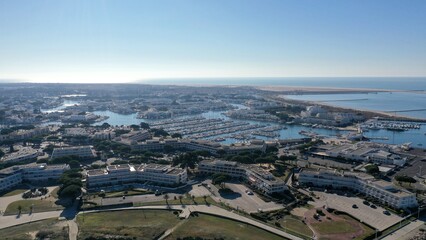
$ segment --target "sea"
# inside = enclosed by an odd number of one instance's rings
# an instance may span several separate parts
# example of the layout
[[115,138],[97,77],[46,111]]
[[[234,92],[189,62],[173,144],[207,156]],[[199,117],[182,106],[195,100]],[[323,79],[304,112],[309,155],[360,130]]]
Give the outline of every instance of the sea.
[[[382,90],[394,90],[390,92],[365,93],[353,94],[320,94],[288,95],[284,96],[292,99],[322,102],[331,105],[352,108],[376,111],[385,111],[394,114],[418,118],[426,119],[426,78],[242,78],[222,79],[215,79],[157,80],[154,82],[142,82],[146,84],[183,85],[235,85],[268,86],[287,86],[343,88],[375,89]],[[410,142],[414,147],[426,148],[426,125],[422,124],[420,129],[414,129],[402,132],[394,132],[385,130],[371,131],[365,133],[366,137],[376,138],[375,142],[395,144],[401,144]],[[285,125],[286,129],[280,131],[279,139],[287,139],[305,137],[299,134],[300,131],[313,131],[321,135],[334,136],[341,134],[345,134],[347,132],[327,129],[312,129],[308,127],[296,125]],[[137,124],[146,120],[136,118],[136,114],[131,114],[127,115],[115,113],[108,111],[97,111],[96,114],[110,117],[106,120],[101,122],[95,123],[97,125],[106,122],[112,125],[124,125]],[[217,118],[228,119],[220,112],[209,112],[201,115],[207,118]],[[76,102],[67,102],[63,104],[65,105],[53,110],[59,110]],[[225,143],[230,143],[239,142],[236,139],[228,138]],[[264,137],[258,137],[262,139],[269,139]],[[255,121],[250,121],[253,123],[260,123]]]

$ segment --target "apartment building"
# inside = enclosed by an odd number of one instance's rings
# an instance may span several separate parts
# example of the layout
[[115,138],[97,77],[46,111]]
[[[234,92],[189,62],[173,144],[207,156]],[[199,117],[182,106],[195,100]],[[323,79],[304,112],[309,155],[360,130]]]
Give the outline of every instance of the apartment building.
[[156,185],[165,185],[170,186],[186,184],[187,180],[187,173],[186,169],[176,168],[169,165],[149,164],[142,164],[137,167],[127,164],[122,165],[113,165],[109,166],[105,169],[89,170],[86,174],[87,187],[90,189],[105,186],[115,186],[125,184],[131,184],[144,183]]
[[27,181],[33,183],[43,182],[55,180],[59,179],[65,171],[71,168],[65,164],[55,165],[37,164],[33,163],[31,164],[15,166],[0,170],[0,191],[10,189],[20,184],[24,181]]
[[81,158],[92,158],[96,156],[91,146],[77,146],[73,147],[68,147],[54,148],[51,158],[53,159],[56,158],[68,156],[77,156]]
[[406,163],[407,159],[403,157],[398,154],[392,153],[392,151],[388,146],[371,143],[360,142],[353,144],[346,144],[337,146],[327,145],[321,147],[315,152],[312,154],[322,157],[340,158],[344,158],[352,161],[369,162],[374,162],[372,163],[402,166]]
[[10,140],[13,141],[23,140],[46,134],[50,133],[49,132],[49,128],[47,127],[40,127],[29,130],[18,130],[8,134],[4,135],[0,135],[0,141]]
[[115,132],[111,130],[102,130],[104,131],[95,132],[92,136],[93,139],[104,140],[110,140],[115,138],[116,136]]
[[30,148],[22,148],[17,151],[18,152],[13,152],[9,154],[6,155],[0,159],[1,162],[15,163],[22,162],[26,161],[33,160],[35,161],[39,155],[39,153],[37,150]]
[[407,190],[398,188],[391,183],[381,180],[377,180],[368,174],[355,172],[341,172],[322,169],[317,171],[313,170],[303,170],[299,175],[298,179],[300,185],[311,186],[309,185],[320,187],[331,187],[339,189],[351,189],[355,191],[366,195],[367,196],[372,197],[384,204],[388,205],[396,209],[404,209],[417,206],[418,205],[415,194],[407,191]]
[[164,146],[170,146],[177,149],[185,149],[193,151],[207,151],[215,156],[218,152],[222,151],[228,154],[238,154],[242,152],[251,152],[258,151],[265,152],[267,145],[263,142],[254,142],[250,144],[246,144],[222,145],[222,144],[206,140],[200,140],[178,139],[152,139],[140,143],[130,144],[131,150],[146,151],[157,151],[164,150]]
[[213,174],[218,173],[228,175],[234,177],[242,178],[254,187],[268,194],[286,191],[287,187],[284,181],[276,178],[269,172],[255,165],[244,164],[240,164],[236,162],[219,160],[204,160],[199,163],[198,168],[199,172],[205,174]]

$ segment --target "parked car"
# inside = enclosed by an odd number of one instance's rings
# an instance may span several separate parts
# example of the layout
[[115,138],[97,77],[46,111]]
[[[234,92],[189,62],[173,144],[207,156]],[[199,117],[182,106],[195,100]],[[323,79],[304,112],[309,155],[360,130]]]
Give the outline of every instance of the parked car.
[[392,214],[388,211],[386,210],[382,212],[386,215],[390,215]]
[[353,203],[352,208],[357,209],[358,207],[355,203],[354,205]]
[[368,201],[364,200],[363,203],[365,205],[370,206],[370,203]]
[[369,206],[372,208],[375,209],[378,208],[373,204]]

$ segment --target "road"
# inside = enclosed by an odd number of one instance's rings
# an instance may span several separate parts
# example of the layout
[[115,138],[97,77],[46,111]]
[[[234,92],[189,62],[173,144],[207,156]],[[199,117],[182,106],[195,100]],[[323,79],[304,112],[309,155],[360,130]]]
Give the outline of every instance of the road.
[[67,221],[69,229],[69,240],[77,240],[78,232],[78,226],[75,220],[76,220],[75,217],[74,219]]

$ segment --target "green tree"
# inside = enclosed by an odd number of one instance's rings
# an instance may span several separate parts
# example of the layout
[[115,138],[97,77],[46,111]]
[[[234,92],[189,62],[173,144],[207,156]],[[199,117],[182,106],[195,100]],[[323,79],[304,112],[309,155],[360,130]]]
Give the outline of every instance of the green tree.
[[140,130],[140,126],[135,124],[134,124],[130,125],[130,127],[131,129],[136,131],[139,130]]
[[73,160],[69,162],[69,165],[71,169],[76,169],[80,168],[80,162],[76,160]]
[[379,173],[380,172],[378,166],[373,164],[369,165],[365,167],[367,173],[374,175]]
[[399,175],[395,177],[395,181],[396,180],[399,182],[406,182],[411,184],[412,183],[418,182],[414,179],[415,178],[409,176],[403,175]]
[[69,185],[64,188],[59,192],[58,192],[60,197],[67,197],[74,198],[78,197],[81,193],[81,187],[77,185],[71,184],[73,185]]
[[4,156],[5,154],[0,148],[0,158]]
[[142,129],[150,129],[150,127],[148,123],[142,122],[141,121],[140,126]]
[[167,195],[166,193],[163,198],[165,199],[167,205],[169,205],[168,201],[169,197],[168,193]]
[[182,134],[178,133],[175,133],[170,136],[173,138],[182,138]]

